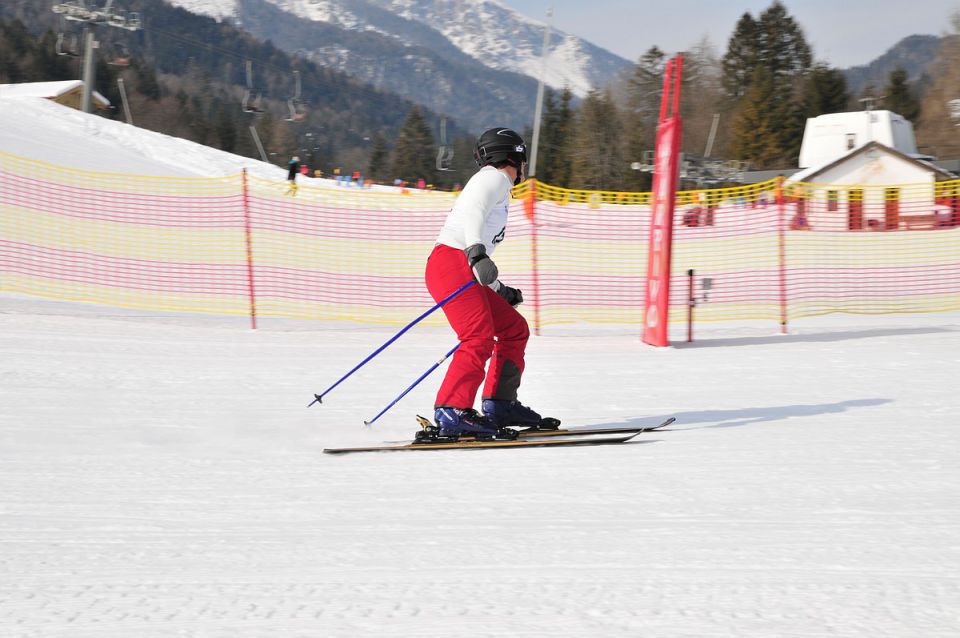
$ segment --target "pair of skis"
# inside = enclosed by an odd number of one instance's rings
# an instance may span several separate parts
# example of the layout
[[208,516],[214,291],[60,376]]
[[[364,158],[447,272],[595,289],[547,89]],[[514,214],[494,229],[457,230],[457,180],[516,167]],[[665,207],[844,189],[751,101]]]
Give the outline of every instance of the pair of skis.
[[365,452],[439,450],[448,449],[500,449],[507,448],[585,446],[606,445],[626,443],[641,433],[658,430],[673,423],[676,419],[672,417],[657,425],[618,428],[568,429],[541,430],[537,429],[519,429],[517,439],[472,440],[463,438],[454,442],[416,442],[404,444],[347,448],[327,448],[322,451],[329,454],[343,454]]

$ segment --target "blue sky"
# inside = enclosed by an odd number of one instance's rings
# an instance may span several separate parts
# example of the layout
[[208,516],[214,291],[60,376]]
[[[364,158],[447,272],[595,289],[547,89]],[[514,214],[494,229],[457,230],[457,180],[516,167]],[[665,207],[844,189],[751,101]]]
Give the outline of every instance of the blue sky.
[[[707,35],[721,56],[739,17],[747,11],[757,18],[774,0],[743,0],[731,1],[680,0],[500,0],[506,5],[534,19],[545,20],[548,7],[553,6],[555,27],[586,39],[632,61],[655,44],[670,54],[688,48]],[[950,14],[960,10],[959,0],[781,0],[789,13],[801,25],[817,59],[841,68],[868,63],[883,53],[903,37],[914,34],[942,35],[948,31]]]

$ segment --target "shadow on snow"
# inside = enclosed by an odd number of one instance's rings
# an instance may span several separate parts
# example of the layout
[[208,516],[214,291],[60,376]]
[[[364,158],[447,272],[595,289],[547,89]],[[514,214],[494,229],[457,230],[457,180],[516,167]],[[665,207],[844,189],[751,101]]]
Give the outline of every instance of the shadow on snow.
[[679,349],[694,348],[763,345],[787,343],[802,343],[831,342],[882,337],[927,334],[933,334],[956,331],[950,328],[927,327],[917,328],[903,327],[905,328],[891,328],[859,330],[850,330],[812,334],[780,334],[761,336],[723,338],[696,340],[692,343],[682,342],[671,342],[672,346]]
[[[674,416],[677,420],[667,430],[731,427],[735,427],[782,420],[794,417],[802,417],[841,413],[850,409],[875,406],[891,403],[891,399],[870,398],[822,404],[794,405],[748,408],[729,410],[708,410],[673,413],[662,417],[636,417],[621,421],[598,424],[590,427],[603,428],[653,426],[668,416]],[[698,427],[684,427],[695,425]]]

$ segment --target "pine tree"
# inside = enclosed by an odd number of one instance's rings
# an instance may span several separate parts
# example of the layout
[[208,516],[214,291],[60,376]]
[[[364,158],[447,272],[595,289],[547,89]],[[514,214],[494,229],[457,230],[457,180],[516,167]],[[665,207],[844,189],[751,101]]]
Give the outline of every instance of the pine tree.
[[888,84],[884,90],[885,98],[883,103],[885,108],[902,116],[909,121],[916,121],[920,114],[920,105],[907,81],[907,72],[899,67],[890,73]]
[[237,130],[234,122],[230,117],[225,107],[221,105],[217,112],[215,128],[215,133],[219,148],[228,152],[233,152],[236,146],[237,140]]
[[590,92],[584,99],[578,114],[576,132],[573,137],[571,155],[573,173],[571,181],[574,188],[597,190],[623,190],[625,173],[629,168],[625,152],[623,128],[620,122],[620,114],[609,92],[600,93]]
[[[706,152],[708,139],[713,123],[714,115],[724,115],[725,105],[720,77],[720,63],[713,47],[705,37],[687,52],[683,53],[681,99],[680,105],[683,122],[683,144],[685,152],[699,155]],[[710,152],[712,156],[717,157],[719,148],[716,142]]]
[[414,106],[409,113],[401,128],[395,145],[391,170],[394,177],[410,182],[415,182],[421,178],[430,181],[435,171],[436,150],[432,133],[423,116],[419,107]]
[[745,95],[757,67],[762,67],[771,74],[776,85],[787,85],[791,80],[804,74],[812,65],[812,53],[800,26],[788,13],[780,0],[776,0],[755,20],[748,12],[741,17],[728,43],[728,49],[722,60],[723,84],[728,96],[735,99]]
[[557,98],[554,91],[548,90],[545,95],[545,103],[543,121],[538,147],[537,172],[536,178],[545,183],[566,188],[570,182],[571,167],[570,160],[570,138],[574,114],[571,104],[574,95],[566,87]]
[[371,179],[378,181],[383,181],[387,179],[387,172],[389,153],[385,137],[378,131],[373,137],[367,173]]
[[735,99],[739,98],[746,94],[755,68],[758,63],[758,26],[754,18],[748,13],[744,13],[737,22],[734,32],[729,41],[727,51],[722,60],[722,83],[728,97]]
[[[755,22],[747,13],[742,18],[728,46],[728,51],[723,60],[723,84],[729,98],[733,99],[738,112],[735,123],[737,137],[730,145],[732,152],[747,153],[736,158],[753,162],[756,167],[765,167],[767,162],[790,164],[798,152],[802,136],[805,107],[800,90],[803,85],[802,79],[812,64],[812,53],[799,26],[780,2],[776,0]],[[757,137],[763,135],[772,139],[741,139],[741,136]],[[762,82],[764,86],[754,87],[754,82]],[[756,127],[745,126],[751,120]]]
[[633,112],[641,116],[647,125],[651,122],[655,123],[658,116],[667,56],[659,47],[653,46],[640,57],[627,83],[627,106]]
[[960,157],[960,11],[956,11],[950,17],[951,32],[943,39],[934,64],[930,68],[931,84],[923,100],[919,121],[916,126],[918,147],[926,149],[943,159]]
[[784,153],[778,133],[777,113],[769,107],[775,100],[776,88],[771,74],[759,67],[754,73],[745,96],[733,122],[730,150],[739,160],[748,162],[754,167],[772,167],[779,163]]
[[812,61],[812,54],[801,28],[789,14],[779,0],[775,0],[771,6],[760,15],[757,32],[759,60],[772,75],[775,83],[780,84],[782,80],[798,77],[810,68]]
[[817,63],[812,68],[804,83],[803,95],[804,107],[804,116],[811,118],[823,114],[842,112],[847,110],[850,99],[850,95],[847,90],[847,82],[842,72],[832,68],[823,63]]
[[133,69],[137,90],[147,98],[153,100],[159,100],[162,95],[161,89],[154,68],[139,62],[136,58],[132,61],[131,68]]
[[667,58],[666,53],[657,46],[652,46],[639,57],[635,65],[621,79],[617,88],[623,140],[622,146],[627,169],[623,175],[623,189],[633,191],[648,190],[650,186],[650,174],[629,168],[641,162],[645,153],[654,150],[656,131],[663,85],[664,74]]

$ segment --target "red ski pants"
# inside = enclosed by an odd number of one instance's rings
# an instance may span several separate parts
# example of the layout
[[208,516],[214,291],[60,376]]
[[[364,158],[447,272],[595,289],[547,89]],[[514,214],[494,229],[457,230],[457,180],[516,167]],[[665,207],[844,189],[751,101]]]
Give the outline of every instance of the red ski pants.
[[[461,344],[453,357],[436,398],[435,407],[446,406],[464,409],[473,408],[479,386],[484,383],[482,398],[516,400],[524,365],[524,352],[529,336],[529,329],[525,318],[488,286],[473,285],[442,307]],[[474,277],[463,250],[437,244],[428,259],[425,276],[427,289],[438,303]],[[489,359],[489,369],[485,370]]]

